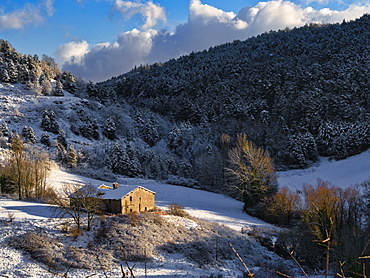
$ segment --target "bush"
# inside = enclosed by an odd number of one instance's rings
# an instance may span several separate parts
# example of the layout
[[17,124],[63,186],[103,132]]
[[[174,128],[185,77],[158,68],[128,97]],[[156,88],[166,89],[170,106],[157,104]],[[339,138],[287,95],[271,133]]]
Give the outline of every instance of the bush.
[[176,216],[185,217],[189,217],[189,215],[186,211],[185,213],[184,207],[178,204],[174,203],[172,204],[170,204],[169,207],[168,212],[169,210],[169,214]]
[[13,248],[21,250],[27,253],[35,260],[48,266],[50,269],[63,270],[71,268],[99,269],[103,266],[107,267],[112,267],[117,262],[109,251],[97,248],[87,249],[70,246],[65,246],[56,240],[51,238],[44,234],[40,235],[31,232],[11,237],[8,241],[8,245]]
[[295,192],[290,191],[287,187],[283,187],[279,192],[275,193],[272,197],[272,199],[267,202],[265,211],[264,220],[271,222],[280,226],[285,226],[287,227],[292,225],[290,224],[294,224],[293,220],[299,220],[299,212],[301,205],[301,200],[299,194]]
[[32,232],[30,232],[19,236],[15,236],[9,239],[8,244],[13,248],[22,250],[30,255],[34,259],[39,262],[43,263],[52,268],[59,268],[60,266],[58,263],[63,260],[64,251],[61,249],[61,245],[57,241],[52,239],[45,235],[38,235]]

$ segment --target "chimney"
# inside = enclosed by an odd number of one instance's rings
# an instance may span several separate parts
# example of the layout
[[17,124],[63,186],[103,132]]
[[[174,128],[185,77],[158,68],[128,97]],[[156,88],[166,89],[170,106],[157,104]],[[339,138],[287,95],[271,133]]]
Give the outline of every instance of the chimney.
[[118,187],[118,183],[116,182],[114,183],[113,184],[113,189],[117,189]]

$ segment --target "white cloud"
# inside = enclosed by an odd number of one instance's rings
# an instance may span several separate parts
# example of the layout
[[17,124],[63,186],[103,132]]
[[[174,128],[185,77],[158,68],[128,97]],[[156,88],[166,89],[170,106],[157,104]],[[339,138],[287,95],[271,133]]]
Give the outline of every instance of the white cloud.
[[61,64],[64,64],[63,69],[70,71],[88,80],[101,81],[120,74],[131,69],[135,66],[146,62],[144,58],[149,54],[152,48],[153,38],[156,37],[157,31],[153,30],[141,31],[134,29],[118,36],[117,41],[113,43],[107,43],[94,45],[91,50],[87,51],[87,42],[84,41],[79,43],[70,43],[58,48],[56,55],[58,57],[64,57]]
[[60,45],[57,50],[56,55],[56,59],[58,64],[62,65],[67,63],[71,63],[79,65],[82,63],[84,55],[88,53],[89,47],[89,45],[85,40],[78,42],[68,42],[70,43]]
[[[275,1],[261,2],[253,7],[245,7],[237,14],[230,12],[226,12],[211,6],[202,4],[199,0],[191,0],[189,8],[189,19],[186,23],[179,25],[172,31],[160,31],[152,29],[141,31],[136,29],[120,34],[114,43],[110,43],[95,45],[89,51],[85,48],[82,56],[78,54],[78,46],[75,55],[70,54],[65,57],[76,57],[72,59],[65,59],[65,69],[70,71],[88,80],[101,81],[128,71],[135,65],[158,62],[163,62],[171,58],[175,58],[193,51],[200,51],[209,47],[238,39],[243,40],[266,31],[282,29],[289,27],[301,26],[307,23],[316,22],[332,23],[340,22],[344,19],[351,20],[361,17],[364,13],[370,13],[370,5],[351,5],[346,10],[338,11],[327,9],[316,10],[310,7],[305,8],[292,2],[279,0]],[[116,5],[129,15],[141,9],[141,3],[116,0]],[[146,27],[155,25],[153,19],[152,23],[148,23]]]
[[141,14],[145,19],[145,23],[141,28],[147,29],[155,27],[158,23],[160,21],[166,22],[166,17],[164,8],[160,6],[155,4],[151,1],[144,3],[128,1],[116,0],[113,10],[119,11],[124,17],[128,19],[132,18],[135,14]]
[[44,1],[43,5],[46,12],[49,17],[53,15],[55,11],[53,4],[54,4],[54,0],[44,0]]
[[26,3],[23,8],[6,13],[4,11],[0,5],[0,30],[13,29],[21,29],[28,25],[36,25],[41,24],[44,20],[44,11],[48,16],[52,16],[54,12],[53,4],[54,0],[44,0],[41,4],[37,6],[30,3]]

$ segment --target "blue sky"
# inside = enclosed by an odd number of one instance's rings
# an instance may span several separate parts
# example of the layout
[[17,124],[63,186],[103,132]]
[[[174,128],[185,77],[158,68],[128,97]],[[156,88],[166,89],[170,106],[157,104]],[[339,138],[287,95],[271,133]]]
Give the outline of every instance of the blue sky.
[[355,19],[370,11],[370,0],[363,1],[351,0],[295,0],[291,1],[275,0],[260,1],[252,0],[135,0],[129,1],[119,0],[0,0],[0,38],[7,40],[22,54],[45,54],[54,58],[62,68],[82,77],[86,80],[101,81],[128,71],[135,65],[166,61],[194,51],[199,51],[220,44],[237,39],[243,40],[266,31],[298,26],[313,22],[332,23]]

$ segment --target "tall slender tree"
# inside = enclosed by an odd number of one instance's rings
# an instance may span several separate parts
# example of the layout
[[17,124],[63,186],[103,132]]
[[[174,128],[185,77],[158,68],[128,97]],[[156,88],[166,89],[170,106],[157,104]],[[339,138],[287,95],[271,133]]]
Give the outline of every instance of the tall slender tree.
[[264,202],[266,198],[276,192],[277,188],[276,178],[274,174],[275,169],[274,168],[273,161],[268,152],[257,146],[252,142],[247,140],[246,134],[241,134],[237,136],[237,142],[235,147],[229,151],[229,156],[230,168],[227,168],[231,178],[230,180],[233,186],[237,188],[244,202],[245,209],[253,207],[256,205]]
[[18,196],[19,200],[23,200],[23,182],[25,174],[24,169],[26,166],[26,155],[24,151],[24,142],[17,133],[12,137],[11,143],[12,155],[10,159],[10,164],[14,170],[14,174],[15,184],[17,188]]

